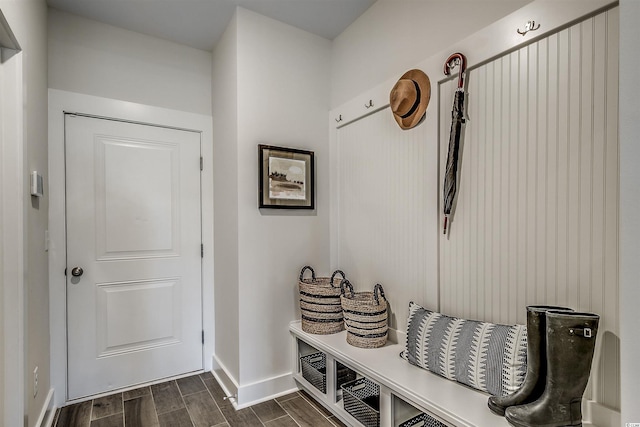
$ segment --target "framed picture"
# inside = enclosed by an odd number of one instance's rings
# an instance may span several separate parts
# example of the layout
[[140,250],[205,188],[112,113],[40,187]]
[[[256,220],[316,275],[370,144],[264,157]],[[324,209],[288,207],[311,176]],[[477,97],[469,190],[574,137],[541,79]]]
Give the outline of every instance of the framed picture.
[[314,153],[310,151],[265,145],[260,144],[258,148],[259,168],[259,208],[296,209],[315,209],[314,186]]

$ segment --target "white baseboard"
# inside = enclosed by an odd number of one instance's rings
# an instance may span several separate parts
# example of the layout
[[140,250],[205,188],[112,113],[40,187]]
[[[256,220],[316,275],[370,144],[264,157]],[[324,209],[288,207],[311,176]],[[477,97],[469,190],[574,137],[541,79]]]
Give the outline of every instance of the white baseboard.
[[236,408],[236,403],[238,390],[239,386],[237,382],[229,372],[229,371],[221,361],[214,354],[212,357],[212,373],[218,382],[228,398],[233,404]]
[[212,372],[214,376],[218,381],[235,409],[242,409],[298,390],[291,373],[283,374],[245,385],[239,384],[230,374],[223,364],[214,355],[212,358]]
[[583,407],[584,411],[583,418],[589,421],[589,423],[595,427],[617,427],[621,425],[621,416],[620,412],[607,407],[595,401],[589,400],[585,400]]
[[247,407],[285,395],[298,390],[291,373],[287,373],[242,386],[238,390],[238,404],[237,408],[240,409]]
[[53,425],[56,409],[54,406],[54,402],[53,398],[54,394],[54,390],[53,388],[49,390],[46,400],[45,400],[39,416],[34,426],[41,427],[50,427]]

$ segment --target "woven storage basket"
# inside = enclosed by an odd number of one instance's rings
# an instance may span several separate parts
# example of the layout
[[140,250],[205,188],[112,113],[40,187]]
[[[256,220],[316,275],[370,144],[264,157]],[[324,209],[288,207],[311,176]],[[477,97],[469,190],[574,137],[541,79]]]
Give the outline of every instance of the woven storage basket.
[[302,376],[316,388],[323,393],[326,393],[326,357],[325,353],[320,352],[300,357]]
[[379,399],[380,401],[380,386],[365,378],[359,378],[342,386],[343,396],[343,405],[345,410],[362,424],[367,427],[378,427],[380,424]]
[[425,413],[422,413],[400,424],[399,427],[449,427],[443,423],[429,415]]
[[353,287],[349,281],[345,279],[341,283],[341,303],[344,315],[344,320],[347,333],[347,342],[354,346],[364,348],[375,348],[384,346],[387,340],[388,324],[388,304],[381,284],[376,284],[373,292],[368,291],[362,292],[354,292]]
[[[331,334],[339,332],[344,329],[343,315],[340,298],[341,294],[340,281],[344,279],[345,275],[342,271],[336,270],[330,278],[326,277],[316,277],[314,270],[310,266],[306,266],[301,269],[299,280],[299,289],[302,330],[309,333],[316,334]],[[311,272],[311,278],[303,278],[307,269]],[[339,274],[342,278],[335,278]]]

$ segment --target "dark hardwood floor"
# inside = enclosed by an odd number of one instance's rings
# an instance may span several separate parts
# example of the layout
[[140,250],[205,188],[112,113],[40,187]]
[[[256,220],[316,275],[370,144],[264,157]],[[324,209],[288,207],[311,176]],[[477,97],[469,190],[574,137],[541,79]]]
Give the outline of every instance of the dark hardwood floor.
[[326,427],[345,426],[341,422],[303,391],[297,392],[236,411],[230,402],[223,399],[224,392],[210,372],[201,374],[133,390],[63,407],[57,411],[54,427],[222,427],[260,427]]

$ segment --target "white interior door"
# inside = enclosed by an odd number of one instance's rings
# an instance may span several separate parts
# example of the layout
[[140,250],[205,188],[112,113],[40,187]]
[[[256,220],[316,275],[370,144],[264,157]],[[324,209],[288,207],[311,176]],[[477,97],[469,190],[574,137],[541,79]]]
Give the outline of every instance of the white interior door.
[[203,365],[202,356],[200,157],[200,135],[194,132],[74,115],[65,115],[68,337],[68,398],[73,399],[201,369]]

